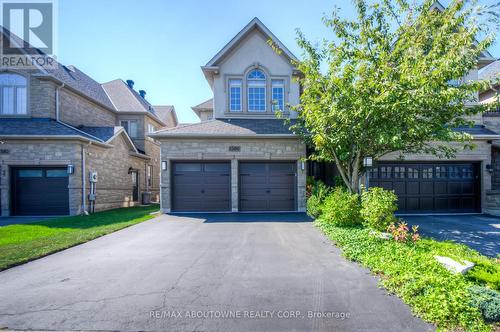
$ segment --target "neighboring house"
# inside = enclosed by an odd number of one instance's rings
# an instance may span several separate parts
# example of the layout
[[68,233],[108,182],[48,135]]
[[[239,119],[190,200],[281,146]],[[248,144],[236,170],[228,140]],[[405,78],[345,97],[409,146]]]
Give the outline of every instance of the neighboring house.
[[[286,104],[297,104],[299,100],[299,85],[292,78],[299,73],[291,63],[295,57],[256,17],[201,69],[213,91],[213,98],[193,108],[203,122],[161,130],[150,135],[161,142],[161,155],[165,168],[162,172],[162,208],[165,212],[180,211],[305,211],[306,165],[300,160],[306,156],[306,146],[289,131],[283,121],[275,118],[275,108],[280,107],[290,119],[297,115],[286,109]],[[281,54],[277,54],[267,43],[271,38],[281,50]]]
[[[192,108],[202,122],[161,130],[151,135],[161,142],[162,160],[165,166],[162,172],[162,208],[164,212],[177,211],[304,211],[306,174],[331,181],[336,173],[333,165],[309,162],[306,166],[301,160],[306,154],[306,146],[288,130],[283,121],[275,118],[274,108],[282,109],[292,121],[297,115],[287,109],[286,105],[299,103],[299,86],[293,79],[298,73],[291,63],[295,58],[287,49],[256,17],[201,69],[213,91],[213,98]],[[475,150],[459,150],[454,160],[442,160],[430,155],[405,155],[405,161],[400,161],[396,153],[383,156],[371,170],[366,180],[370,186],[378,186],[393,190],[399,195],[399,212],[420,213],[494,212],[500,201],[492,189],[492,142],[500,138],[498,134],[484,125],[485,117],[478,115],[473,118],[475,126],[471,128],[457,128],[473,135]],[[486,52],[478,61],[478,69],[495,60]],[[283,51],[279,55],[268,45],[270,39]],[[478,80],[478,70],[474,69],[464,78]],[[438,3],[432,9],[443,10]]]
[[214,107],[213,106],[213,98],[210,99],[196,106],[192,107],[192,109],[197,115],[200,119],[202,121],[212,120],[213,118],[213,111]]
[[[145,99],[144,93],[138,93],[122,81],[118,80],[101,85],[74,66],[65,66],[58,63],[55,69],[39,67],[35,70],[24,70],[16,71],[0,69],[0,159],[1,175],[0,179],[1,215],[72,215],[118,207],[131,206],[142,203],[142,192],[150,192],[152,201],[159,201],[159,161],[160,157],[159,144],[145,134],[168,126]],[[90,182],[92,173],[97,174],[97,183]],[[4,42],[7,38],[2,28],[2,38]]]
[[[499,59],[479,71],[479,78],[482,80],[486,80],[491,81],[490,88],[479,93],[479,102],[486,105],[491,104],[489,111],[483,114],[484,124],[495,131],[500,132],[500,61]],[[500,141],[492,141],[492,190],[490,193],[490,199],[493,204],[500,204],[500,198],[497,197],[500,195]]]

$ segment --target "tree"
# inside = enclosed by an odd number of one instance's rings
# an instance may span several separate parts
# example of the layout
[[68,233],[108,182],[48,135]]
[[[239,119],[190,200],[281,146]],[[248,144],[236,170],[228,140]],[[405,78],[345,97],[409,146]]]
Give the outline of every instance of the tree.
[[[430,153],[439,157],[452,158],[458,148],[448,143],[457,141],[465,148],[472,148],[469,135],[453,129],[458,127],[471,125],[470,116],[480,111],[480,106],[469,107],[465,104],[477,101],[477,92],[485,86],[485,82],[469,81],[463,79],[477,64],[478,56],[492,44],[498,21],[494,6],[478,6],[473,2],[455,0],[443,11],[431,10],[433,1],[411,4],[405,0],[384,0],[370,5],[364,0],[355,0],[354,4],[358,19],[350,20],[340,18],[339,9],[335,9],[331,17],[323,19],[325,24],[335,35],[334,41],[326,41],[320,46],[314,45],[298,30],[298,43],[304,53],[303,60],[295,64],[303,75],[298,79],[303,89],[299,104],[292,108],[298,112],[298,120],[290,128],[316,149],[311,158],[336,163],[343,180],[351,192],[360,192],[359,180],[363,170],[364,157],[378,158],[390,152],[411,153]],[[475,41],[478,34],[483,36],[482,41]]]

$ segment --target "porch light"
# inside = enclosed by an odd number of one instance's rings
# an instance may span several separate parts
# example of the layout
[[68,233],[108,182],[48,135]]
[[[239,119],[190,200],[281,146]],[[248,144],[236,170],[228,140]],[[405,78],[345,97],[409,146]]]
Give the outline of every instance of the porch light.
[[67,164],[67,174],[74,174],[74,165],[69,164],[68,166]]
[[301,161],[301,170],[304,171],[305,169],[305,162],[303,161]]
[[371,157],[365,157],[363,161],[363,166],[366,167],[372,167],[373,165],[373,158]]
[[166,171],[167,169],[167,161],[162,161],[161,163],[161,167],[162,171]]

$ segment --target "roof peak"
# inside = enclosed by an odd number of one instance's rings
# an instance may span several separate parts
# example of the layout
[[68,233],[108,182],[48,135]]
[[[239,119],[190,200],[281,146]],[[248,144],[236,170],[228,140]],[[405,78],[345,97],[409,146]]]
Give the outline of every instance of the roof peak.
[[283,52],[283,54],[291,60],[298,61],[297,57],[266,27],[258,17],[255,17],[241,30],[219,51],[204,67],[211,67],[217,64],[220,59],[222,58],[237,46],[252,30],[252,29],[256,28],[274,42],[279,49]]

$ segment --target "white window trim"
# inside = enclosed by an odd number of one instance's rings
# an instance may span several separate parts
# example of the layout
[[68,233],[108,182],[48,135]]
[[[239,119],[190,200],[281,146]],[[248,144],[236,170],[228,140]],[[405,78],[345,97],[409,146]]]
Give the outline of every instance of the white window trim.
[[[29,101],[28,95],[29,79],[25,76],[21,74],[14,72],[1,72],[0,75],[13,75],[21,77],[24,81],[24,85],[0,85],[0,116],[7,117],[26,116],[28,115]],[[3,106],[4,106],[3,97],[3,88],[13,88],[13,113],[4,113]],[[17,108],[18,104],[18,88],[22,88],[26,91],[24,93],[25,99],[25,106],[23,112],[20,113]]]
[[[277,111],[273,108],[278,107],[279,109],[281,105],[282,106],[280,110],[278,111],[285,112],[285,80],[281,79],[272,79],[271,82],[271,99],[272,107],[273,111]],[[277,88],[281,89],[282,93],[282,97],[283,105],[276,104],[274,103],[275,99],[273,99],[273,88]]]
[[[243,110],[242,100],[243,98],[243,83],[241,79],[230,79],[228,80],[229,88],[229,112],[236,113],[241,113]],[[231,88],[239,88],[240,92],[239,93],[239,110],[233,110],[232,107],[232,95]],[[233,81],[235,81],[240,81],[237,83]]]

